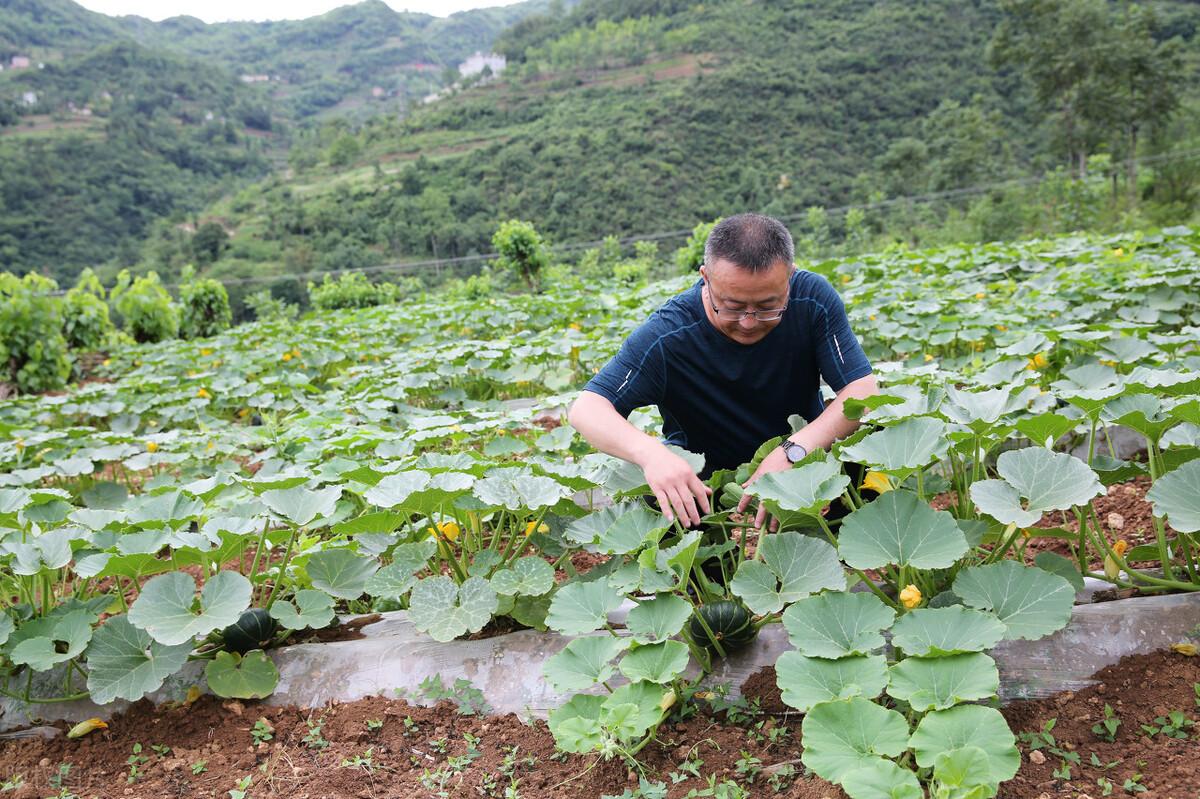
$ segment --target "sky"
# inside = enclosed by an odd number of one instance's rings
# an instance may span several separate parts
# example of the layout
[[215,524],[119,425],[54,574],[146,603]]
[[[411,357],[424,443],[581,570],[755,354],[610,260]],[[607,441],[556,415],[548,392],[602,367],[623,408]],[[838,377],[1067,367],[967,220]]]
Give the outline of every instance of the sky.
[[[356,0],[76,0],[85,8],[112,16],[137,15],[157,21],[173,16],[188,15],[210,22],[237,20],[299,19],[319,15],[340,6],[352,4]],[[468,9],[511,4],[517,0],[384,0],[388,5],[399,11],[411,11],[443,16]]]

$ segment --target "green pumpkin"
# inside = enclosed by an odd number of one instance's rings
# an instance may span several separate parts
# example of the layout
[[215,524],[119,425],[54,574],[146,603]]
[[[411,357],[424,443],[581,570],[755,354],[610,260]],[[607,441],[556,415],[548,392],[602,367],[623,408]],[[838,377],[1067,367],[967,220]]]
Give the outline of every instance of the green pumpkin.
[[696,643],[708,649],[716,649],[696,614],[702,618],[727,654],[741,649],[754,640],[758,632],[753,623],[752,614],[740,603],[729,600],[722,600],[704,605],[698,608],[690,621],[689,630]]
[[243,654],[251,650],[264,648],[272,639],[278,627],[276,620],[270,616],[267,610],[262,608],[252,608],[242,613],[235,623],[222,630],[222,638],[227,650]]

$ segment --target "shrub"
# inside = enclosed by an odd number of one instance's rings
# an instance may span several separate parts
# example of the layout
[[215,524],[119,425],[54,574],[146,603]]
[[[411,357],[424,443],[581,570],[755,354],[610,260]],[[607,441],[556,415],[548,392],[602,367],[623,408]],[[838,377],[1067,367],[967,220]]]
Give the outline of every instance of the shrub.
[[54,281],[36,274],[27,274],[23,279],[4,272],[0,277],[0,376],[12,383],[22,392],[36,392],[59,389],[65,386],[71,367],[67,352],[67,343],[63,334],[62,301],[49,294],[58,288]]
[[189,339],[213,336],[230,326],[232,318],[228,294],[223,284],[211,278],[189,280],[181,288],[180,294],[182,312],[180,326],[180,338]]
[[711,222],[697,224],[686,243],[675,252],[675,261],[682,272],[698,271],[704,260],[704,250],[707,238],[711,231],[723,219],[719,217]]
[[177,307],[154,271],[134,279],[128,270],[122,270],[111,294],[111,302],[121,318],[123,327],[138,343],[157,342],[176,337],[179,329],[179,315]]
[[654,242],[640,241],[635,243],[635,258],[618,262],[613,268],[613,276],[619,281],[627,285],[632,286],[644,284],[658,257],[658,247]]
[[273,295],[270,289],[263,289],[245,297],[244,301],[245,305],[254,315],[255,319],[265,321],[288,321],[296,318],[299,308],[295,305]]
[[496,262],[499,266],[516,272],[524,280],[531,291],[536,291],[538,275],[548,262],[549,258],[545,242],[531,223],[518,220],[508,220],[500,225],[492,239],[492,246],[500,256]]
[[74,287],[67,292],[63,305],[63,333],[69,347],[76,350],[91,351],[106,349],[111,343],[115,331],[105,299],[106,293],[94,272],[90,268],[83,271]]
[[324,276],[321,284],[308,283],[310,300],[314,307],[327,310],[334,309],[369,307],[394,302],[400,294],[400,287],[394,284],[385,283],[373,284],[360,272],[347,272],[335,281],[329,274]]

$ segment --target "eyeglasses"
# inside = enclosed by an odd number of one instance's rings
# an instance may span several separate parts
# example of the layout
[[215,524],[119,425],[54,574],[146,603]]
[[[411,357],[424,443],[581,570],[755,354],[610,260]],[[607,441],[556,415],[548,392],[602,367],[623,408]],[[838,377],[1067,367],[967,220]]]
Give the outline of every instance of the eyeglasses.
[[772,309],[764,309],[740,312],[729,309],[720,309],[713,300],[714,294],[706,280],[705,287],[709,294],[710,299],[709,304],[717,318],[734,322],[740,322],[748,316],[752,316],[759,321],[774,321],[780,319],[786,310],[788,306]]

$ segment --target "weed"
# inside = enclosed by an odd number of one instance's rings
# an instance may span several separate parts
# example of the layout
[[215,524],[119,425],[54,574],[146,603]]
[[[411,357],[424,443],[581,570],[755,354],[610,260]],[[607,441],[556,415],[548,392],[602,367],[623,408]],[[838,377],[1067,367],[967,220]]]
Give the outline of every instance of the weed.
[[368,719],[366,722],[366,726],[369,732],[373,733],[379,731],[383,725],[383,720],[375,719]]
[[374,747],[365,750],[362,755],[356,755],[351,758],[344,758],[340,764],[342,768],[356,768],[368,774],[373,774],[378,767],[373,761]]
[[230,799],[246,799],[247,793],[253,782],[252,775],[248,775],[238,780],[235,784],[235,788],[228,791]]
[[768,777],[768,783],[773,790],[777,793],[781,793],[795,777],[797,772],[794,766],[788,763],[785,763],[775,768]]
[[419,728],[416,722],[412,718],[411,716],[406,716],[403,721],[404,730],[403,734],[406,738],[415,733],[419,732]]
[[195,762],[190,765],[190,770],[193,775],[199,775],[207,771],[207,760],[202,759]]
[[2,783],[0,783],[0,792],[6,792],[14,790],[23,786],[25,781],[22,774],[14,774]]
[[[460,715],[486,714],[492,710],[484,698],[482,691],[476,688],[466,678],[458,678],[450,688],[445,687],[440,675],[431,675],[419,684],[417,695],[420,699],[431,702],[446,700],[454,702]],[[403,691],[398,688],[397,692],[403,699]]]
[[1123,786],[1124,791],[1130,794],[1134,794],[1147,791],[1147,788],[1140,783],[1144,776],[1140,773],[1134,773],[1124,781]]
[[132,745],[132,754],[127,758],[126,763],[129,767],[129,773],[127,776],[127,784],[131,784],[144,775],[144,765],[149,762],[149,757],[142,754],[142,746],[139,742]]
[[271,724],[264,718],[259,718],[251,728],[250,733],[255,745],[260,745],[273,739],[275,730]]
[[1114,785],[1111,780],[1102,777],[1097,779],[1097,784],[1101,789],[1101,796],[1108,796],[1112,794],[1114,787]]
[[305,720],[308,730],[305,736],[300,740],[308,747],[319,751],[328,748],[330,744],[323,735],[323,729],[324,717],[322,716],[314,722],[311,715]]
[[1182,711],[1172,710],[1165,716],[1159,716],[1154,719],[1152,724],[1142,724],[1140,728],[1150,737],[1161,735],[1173,738],[1185,739],[1189,737],[1189,733],[1185,731],[1194,726],[1194,722],[1186,717]]
[[1092,732],[1104,740],[1114,743],[1117,730],[1121,725],[1121,720],[1117,718],[1111,706],[1107,702],[1104,706],[1104,716],[1102,720],[1092,727]]
[[149,748],[160,757],[165,758],[170,754],[171,750],[169,746],[161,744],[152,744]]
[[72,767],[70,763],[63,762],[59,765],[56,773],[49,778],[49,783],[52,788],[62,789]]
[[762,760],[757,757],[751,756],[749,752],[742,750],[741,757],[735,763],[735,768],[738,774],[745,778],[747,782],[753,783],[761,770],[762,764]]

